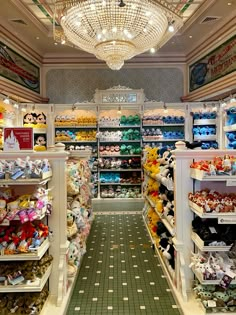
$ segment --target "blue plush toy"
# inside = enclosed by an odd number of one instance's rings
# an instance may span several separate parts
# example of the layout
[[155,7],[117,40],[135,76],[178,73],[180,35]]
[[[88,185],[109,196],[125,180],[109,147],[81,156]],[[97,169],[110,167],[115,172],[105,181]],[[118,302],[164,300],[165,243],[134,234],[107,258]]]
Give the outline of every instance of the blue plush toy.
[[227,110],[227,120],[226,124],[230,126],[231,125],[236,124],[236,107],[232,107],[228,109]]

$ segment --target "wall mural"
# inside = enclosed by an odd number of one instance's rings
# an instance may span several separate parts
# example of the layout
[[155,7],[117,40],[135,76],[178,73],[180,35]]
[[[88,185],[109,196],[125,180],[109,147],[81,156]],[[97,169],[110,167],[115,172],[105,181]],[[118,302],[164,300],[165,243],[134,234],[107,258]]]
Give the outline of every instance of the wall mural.
[[189,66],[189,90],[190,92],[195,90],[226,75],[236,70],[236,35],[231,38],[199,60],[193,64]]
[[145,95],[149,100],[153,100],[169,102],[180,102],[180,98],[183,94],[183,75],[181,70],[176,68],[157,68],[153,69],[147,68],[140,68],[136,69],[122,69],[119,71],[113,71],[109,69],[78,69],[74,70],[68,69],[53,69],[48,72],[46,77],[47,95],[50,103],[70,103],[88,101],[92,100],[94,94],[96,89],[106,89],[118,85],[127,86],[133,89],[144,89]]
[[2,42],[0,40],[0,76],[4,77],[9,80],[13,81],[35,92],[40,93],[40,68],[22,56]]

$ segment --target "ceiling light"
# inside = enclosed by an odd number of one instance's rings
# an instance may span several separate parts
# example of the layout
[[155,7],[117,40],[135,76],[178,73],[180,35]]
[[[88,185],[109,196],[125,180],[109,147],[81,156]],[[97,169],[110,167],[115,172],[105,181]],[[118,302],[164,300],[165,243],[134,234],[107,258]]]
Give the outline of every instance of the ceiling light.
[[8,104],[10,104],[10,100],[9,97],[6,97],[3,101],[3,103]]
[[232,5],[232,2],[228,2],[228,4],[227,2],[228,6]]
[[169,32],[173,33],[175,30],[173,23],[175,22],[170,22],[168,28]]
[[166,115],[168,112],[168,110],[166,104],[164,104],[163,107],[163,111]]
[[[128,60],[139,54],[143,53],[153,47],[162,47],[184,23],[180,11],[174,6],[166,1],[160,0],[131,0],[124,2],[126,0],[119,0],[118,3],[114,0],[103,0],[99,1],[91,0],[55,0],[54,29],[54,39],[59,42],[65,41],[65,43],[95,55],[99,60],[104,60],[111,69],[118,70],[124,65],[124,61]],[[169,21],[171,21],[172,34],[168,32]],[[78,14],[80,14],[80,26],[78,24]],[[96,35],[102,33],[102,39]],[[58,27],[56,21],[61,21]],[[102,30],[107,30],[104,34]],[[123,30],[127,30],[126,35]],[[134,23],[137,19],[138,23]],[[175,26],[173,30],[173,22]]]
[[19,108],[19,104],[15,102],[13,105],[14,108],[18,109]]
[[119,114],[123,113],[121,111],[121,106],[119,106],[117,111],[117,114],[121,115]]
[[36,39],[39,40],[40,39],[37,35]]
[[156,49],[152,47],[151,49],[150,47],[150,52],[153,53],[157,52],[156,51]]
[[26,112],[26,106],[23,106],[21,109],[22,112]]
[[194,36],[190,35],[189,34],[189,38],[192,38]]

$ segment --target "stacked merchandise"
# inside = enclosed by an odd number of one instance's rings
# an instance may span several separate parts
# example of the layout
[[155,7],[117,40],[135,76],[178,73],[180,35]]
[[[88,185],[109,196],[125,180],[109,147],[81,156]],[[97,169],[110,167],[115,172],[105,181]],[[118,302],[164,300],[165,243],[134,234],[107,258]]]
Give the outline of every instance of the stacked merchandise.
[[175,160],[173,155],[169,151],[165,151],[162,156],[158,156],[158,148],[146,148],[144,153],[143,168],[145,177],[143,186],[145,199],[145,203],[143,211],[144,219],[147,225],[152,241],[160,256],[167,268],[172,279],[175,277],[175,265],[173,237],[175,233],[174,228],[175,224],[174,219],[175,214],[174,203],[173,181]]
[[93,218],[92,214],[91,203],[91,197],[92,197],[90,180],[91,178],[91,174],[88,161],[83,159],[69,159],[67,166],[67,192],[68,196],[67,209],[67,237],[69,242],[68,265],[68,277],[74,277],[76,274],[78,268],[81,264],[82,258],[86,251],[86,241],[89,234]]
[[[21,314],[39,314],[45,302],[48,295],[48,291],[45,285],[49,278],[52,268],[52,263],[53,257],[47,253],[50,244],[49,239],[51,233],[47,224],[47,215],[50,215],[52,210],[52,202],[48,189],[45,184],[50,180],[52,173],[48,160],[34,160],[18,158],[14,160],[1,160],[0,165],[1,170],[0,189],[0,293],[1,314],[8,314],[12,313]],[[22,194],[23,187],[25,194]],[[11,187],[3,187],[6,185]]]
[[[235,231],[236,195],[234,192],[223,192],[212,189],[204,188],[188,194],[189,204],[190,208],[196,215],[192,222],[192,239],[198,251],[197,253],[192,253],[191,260],[191,268],[197,280],[194,286],[194,291],[197,299],[199,299],[207,311],[220,312],[235,312],[236,308],[236,294],[235,287],[236,283],[235,279],[236,273],[236,235]],[[236,157],[227,154],[222,157],[218,156],[211,160],[202,160],[193,162],[190,166],[190,176],[200,181],[226,181],[228,180],[233,181],[236,176]]]
[[228,149],[236,149],[236,103],[231,103],[226,107],[224,108],[226,116],[226,124],[223,129],[224,129],[225,135],[227,140],[226,147]]
[[206,106],[202,107],[204,108],[196,109],[191,113],[193,118],[193,126],[192,130],[193,136],[193,141],[201,141],[201,148],[204,149],[218,149],[217,134],[217,111],[212,109],[211,107],[207,108]]
[[142,139],[145,146],[153,147],[153,148],[157,147],[162,147],[168,149],[174,149],[174,142],[184,140],[185,136],[184,128],[185,122],[185,114],[183,110],[173,109],[174,108],[168,109],[166,108],[162,109],[153,107],[152,110],[147,110],[144,114],[142,121]]

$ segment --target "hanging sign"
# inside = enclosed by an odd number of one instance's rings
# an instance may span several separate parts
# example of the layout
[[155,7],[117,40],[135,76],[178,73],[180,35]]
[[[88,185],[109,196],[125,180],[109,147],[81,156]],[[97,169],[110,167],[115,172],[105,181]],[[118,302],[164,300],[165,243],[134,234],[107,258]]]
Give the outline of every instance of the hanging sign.
[[203,86],[224,76],[236,70],[236,35],[231,38],[202,58],[193,64],[189,66],[189,92],[193,91]]
[[4,77],[9,80],[13,81],[35,92],[40,93],[40,68],[13,50],[4,43],[0,41],[0,76]]
[[3,150],[9,152],[22,151],[29,150],[33,150],[33,128],[13,127],[11,128],[4,128],[4,143]]

